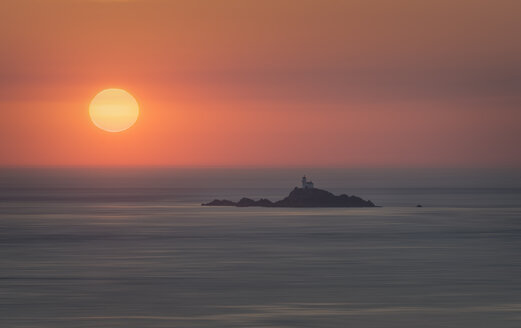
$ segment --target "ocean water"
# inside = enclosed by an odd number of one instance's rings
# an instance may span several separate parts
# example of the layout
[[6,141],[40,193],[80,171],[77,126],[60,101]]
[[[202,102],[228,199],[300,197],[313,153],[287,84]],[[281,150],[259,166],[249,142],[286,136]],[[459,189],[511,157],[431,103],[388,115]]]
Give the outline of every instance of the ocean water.
[[[521,327],[521,173],[517,170],[465,170],[229,169],[2,169],[0,173],[0,328],[65,327],[450,327]],[[383,206],[378,208],[350,209],[212,208],[199,205],[216,197],[237,200],[242,197],[279,199],[289,193],[305,172],[319,187],[338,193],[355,194]]]

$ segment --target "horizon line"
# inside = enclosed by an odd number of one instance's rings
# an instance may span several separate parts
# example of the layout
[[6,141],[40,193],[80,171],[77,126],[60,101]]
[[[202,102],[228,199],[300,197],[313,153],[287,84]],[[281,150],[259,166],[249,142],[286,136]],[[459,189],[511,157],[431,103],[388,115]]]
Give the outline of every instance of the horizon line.
[[328,170],[328,169],[335,170],[367,170],[375,169],[379,170],[383,169],[400,170],[408,169],[435,170],[462,170],[466,169],[477,170],[521,170],[521,165],[513,166],[465,166],[461,165],[433,166],[413,166],[391,165],[387,166],[371,165],[364,166],[332,165],[319,165],[315,166],[309,165],[222,165],[0,165],[0,169],[240,169],[273,169],[277,170],[290,169],[311,169],[315,170],[319,169]]

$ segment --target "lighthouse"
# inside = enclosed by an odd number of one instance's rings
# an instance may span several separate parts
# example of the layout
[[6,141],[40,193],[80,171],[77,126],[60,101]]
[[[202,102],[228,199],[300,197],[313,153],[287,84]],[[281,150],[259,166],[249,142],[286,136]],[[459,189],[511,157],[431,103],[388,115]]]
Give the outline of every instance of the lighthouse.
[[312,181],[307,181],[307,180],[306,176],[303,176],[302,179],[302,188],[305,189],[313,189],[314,187],[314,185]]

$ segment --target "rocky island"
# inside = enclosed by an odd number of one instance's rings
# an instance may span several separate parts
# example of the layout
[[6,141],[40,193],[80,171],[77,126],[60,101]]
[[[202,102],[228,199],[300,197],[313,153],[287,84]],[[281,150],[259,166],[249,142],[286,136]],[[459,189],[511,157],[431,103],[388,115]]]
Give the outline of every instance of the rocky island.
[[216,199],[208,203],[203,203],[202,206],[224,206],[247,207],[277,207],[281,208],[286,207],[366,207],[377,207],[374,203],[369,200],[365,200],[356,196],[349,196],[345,194],[339,195],[335,195],[325,190],[315,188],[312,182],[303,177],[301,188],[295,187],[288,196],[281,200],[273,202],[268,199],[253,200],[248,198],[243,198],[236,202],[228,200],[220,200]]

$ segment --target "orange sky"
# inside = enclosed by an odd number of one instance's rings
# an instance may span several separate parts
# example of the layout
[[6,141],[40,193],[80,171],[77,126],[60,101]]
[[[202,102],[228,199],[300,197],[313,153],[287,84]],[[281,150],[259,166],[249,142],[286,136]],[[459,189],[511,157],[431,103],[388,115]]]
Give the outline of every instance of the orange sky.
[[[0,139],[0,166],[172,165],[177,166],[267,166],[490,167],[521,166],[521,42],[521,2],[513,0],[409,1],[366,0],[346,1],[266,0],[262,1],[70,0],[5,0],[0,3]],[[137,97],[142,113],[135,127],[115,135],[98,129],[89,120],[88,105],[93,96],[104,88],[124,88]]]

